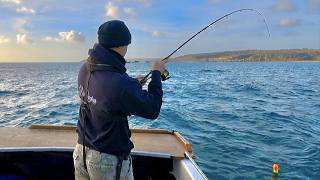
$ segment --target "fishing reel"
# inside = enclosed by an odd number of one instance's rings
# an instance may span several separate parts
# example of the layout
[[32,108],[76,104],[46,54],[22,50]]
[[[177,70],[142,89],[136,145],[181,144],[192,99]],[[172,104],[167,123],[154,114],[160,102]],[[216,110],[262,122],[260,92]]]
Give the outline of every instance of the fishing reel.
[[165,69],[161,74],[161,80],[164,81],[168,80],[170,77],[169,71]]
[[[162,81],[165,81],[169,79],[170,77],[168,70],[165,69],[161,74],[160,76]],[[140,84],[142,85],[146,85],[145,84],[151,77],[151,75],[152,71],[150,71],[141,81],[140,79]]]

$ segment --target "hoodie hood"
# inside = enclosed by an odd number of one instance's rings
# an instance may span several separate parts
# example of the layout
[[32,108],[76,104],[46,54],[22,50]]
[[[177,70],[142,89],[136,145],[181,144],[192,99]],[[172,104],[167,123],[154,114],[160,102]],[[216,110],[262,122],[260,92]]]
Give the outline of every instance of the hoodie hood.
[[93,48],[94,49],[89,49],[88,55],[92,58],[94,59],[94,63],[97,64],[102,64],[109,65],[116,69],[117,70],[122,73],[125,73],[126,71],[125,65],[126,63],[125,59],[120,54],[115,51],[110,49],[106,49],[100,45],[99,44],[95,44]]

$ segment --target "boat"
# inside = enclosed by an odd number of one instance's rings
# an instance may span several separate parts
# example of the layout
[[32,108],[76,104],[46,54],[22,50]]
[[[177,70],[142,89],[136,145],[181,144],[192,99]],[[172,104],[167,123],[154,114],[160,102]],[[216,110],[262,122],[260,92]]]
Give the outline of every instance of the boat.
[[[76,127],[72,126],[46,125],[32,125],[28,128],[18,127],[0,127],[0,179],[66,179],[74,179],[74,170],[72,154],[77,140]],[[132,135],[131,139],[135,146],[131,154],[133,162],[133,171],[135,180],[155,179],[167,180],[173,179],[180,180],[206,180],[208,179],[199,167],[195,162],[191,144],[178,132],[162,129],[131,129]]]

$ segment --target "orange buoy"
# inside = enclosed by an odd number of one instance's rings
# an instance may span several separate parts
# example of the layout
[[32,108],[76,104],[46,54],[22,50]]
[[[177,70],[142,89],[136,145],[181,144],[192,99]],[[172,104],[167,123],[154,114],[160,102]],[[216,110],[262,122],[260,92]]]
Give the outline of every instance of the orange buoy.
[[278,175],[279,171],[279,169],[280,169],[278,164],[276,163],[274,163],[272,167],[272,170],[273,174]]

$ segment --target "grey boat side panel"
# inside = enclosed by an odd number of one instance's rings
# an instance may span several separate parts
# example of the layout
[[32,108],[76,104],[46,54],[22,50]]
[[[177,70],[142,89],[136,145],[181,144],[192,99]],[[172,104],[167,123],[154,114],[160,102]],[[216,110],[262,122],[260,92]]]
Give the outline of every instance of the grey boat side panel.
[[201,170],[187,152],[186,154],[186,158],[182,160],[174,160],[173,165],[174,166],[172,174],[176,177],[177,180],[208,180],[208,179]]
[[[208,180],[207,178],[194,161],[188,153],[185,153],[185,158],[181,160],[177,159],[173,160],[173,170],[172,174],[176,177],[177,180]],[[74,147],[13,147],[15,148],[9,147],[11,148],[0,148],[0,153],[3,152],[24,152],[28,151],[31,152],[47,152],[51,151],[60,152],[72,152],[74,149]],[[170,154],[159,153],[155,152],[141,151],[132,151],[132,155],[138,156],[153,157],[166,159],[170,159],[171,158]]]
[[193,166],[197,171],[204,179],[204,180],[208,180],[208,178],[206,176],[194,160],[191,155],[187,152],[185,154],[188,159],[189,161],[190,159],[190,163],[191,162]]
[[63,152],[72,152],[74,149],[74,147],[0,147],[0,153],[3,152],[35,152],[46,152],[50,151]]
[[[74,179],[74,164],[72,155],[73,151],[73,148],[48,148],[34,149],[30,148],[24,151],[20,149],[11,149],[11,152],[8,153],[9,149],[2,149],[2,152],[0,152],[0,172],[1,170],[0,176],[3,177],[2,175],[13,175],[17,176],[26,177],[26,179],[40,179],[49,180],[70,179]],[[132,155],[132,159],[134,171],[134,177],[137,179],[171,179],[172,175],[169,173],[173,171],[173,159],[159,158],[154,157],[150,156],[146,156]],[[60,172],[58,173],[52,173],[52,169],[55,172]]]
[[[17,147],[13,148],[9,147],[11,148],[0,148],[0,153],[3,152],[21,152],[26,151],[41,152],[46,151],[46,152],[50,151],[63,152],[72,152],[74,149],[74,147]],[[141,151],[137,151],[133,150],[131,153],[131,155],[144,156],[161,158],[170,159],[172,155],[168,154],[155,152]]]

